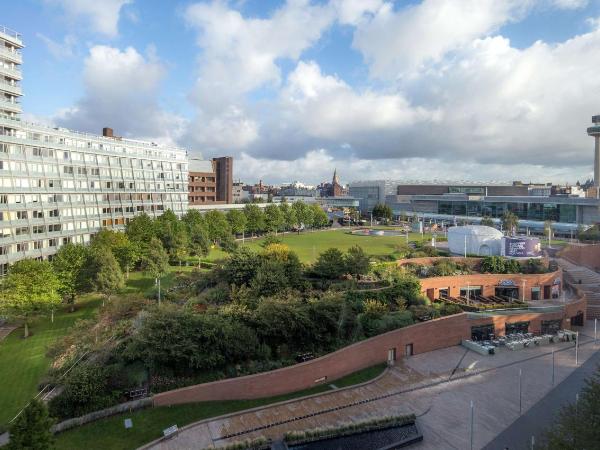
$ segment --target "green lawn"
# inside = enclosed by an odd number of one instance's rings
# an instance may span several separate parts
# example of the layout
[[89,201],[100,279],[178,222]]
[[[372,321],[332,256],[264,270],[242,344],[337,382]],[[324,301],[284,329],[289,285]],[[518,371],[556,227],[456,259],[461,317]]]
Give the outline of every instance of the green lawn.
[[[386,256],[393,253],[397,245],[406,243],[406,238],[402,236],[360,236],[347,233],[348,230],[333,230],[331,231],[303,232],[300,235],[292,233],[279,235],[279,238],[293,251],[297,253],[301,261],[305,263],[311,263],[315,261],[319,254],[328,249],[334,247],[344,251],[355,245],[359,245],[369,254],[373,256]],[[247,239],[244,245],[256,250],[263,249],[260,246],[262,239]],[[221,259],[227,255],[224,252],[212,249],[207,259],[214,260]],[[422,239],[421,235],[417,233],[410,233],[409,238],[410,241],[417,241]],[[430,239],[430,235],[425,234],[425,237]]]
[[[26,340],[22,339],[22,328],[15,330],[0,343],[0,380],[10,380],[10,383],[0,383],[0,427],[5,426],[31,398],[37,394],[40,381],[46,373],[52,361],[46,355],[48,347],[58,339],[68,334],[72,326],[77,319],[90,318],[101,304],[101,298],[97,295],[85,295],[78,302],[79,308],[73,313],[69,313],[67,308],[62,308],[55,312],[54,323],[50,322],[50,317],[37,317],[31,324],[30,328],[32,336]],[[154,291],[154,280],[140,272],[132,272],[122,293],[141,292],[148,296],[152,295]],[[190,271],[194,267],[176,267],[172,266],[162,282],[162,288],[167,289],[174,283],[176,271]]]
[[[126,283],[126,286],[122,293],[141,293],[145,296],[150,297],[154,297],[156,290],[155,284],[153,278],[143,272],[131,272],[129,278]],[[168,272],[161,280],[161,292],[164,292],[171,287],[172,287],[176,280],[176,274],[179,272],[191,272],[196,266],[169,266]]]
[[91,317],[101,302],[97,296],[87,296],[79,302],[78,310],[70,314],[66,308],[55,312],[54,323],[50,322],[50,317],[39,317],[32,322],[30,328],[32,335],[27,339],[22,338],[23,328],[16,329],[0,343],[0,408],[0,426],[6,425],[31,398],[37,394],[39,382],[47,371],[52,360],[46,356],[48,346],[61,337],[67,334],[76,320]]
[[[161,436],[163,429],[175,424],[179,427],[201,420],[247,409],[327,391],[333,389],[328,385],[321,385],[314,388],[280,396],[261,399],[215,402],[204,402],[167,407],[151,408],[130,413],[117,415],[82,426],[57,435],[57,450],[77,450],[83,448],[87,450],[126,449],[134,449]],[[381,374],[385,368],[385,364],[381,364],[354,373],[330,383],[338,387],[343,387],[365,382]],[[133,429],[125,430],[123,422],[124,418],[131,418],[133,422]]]

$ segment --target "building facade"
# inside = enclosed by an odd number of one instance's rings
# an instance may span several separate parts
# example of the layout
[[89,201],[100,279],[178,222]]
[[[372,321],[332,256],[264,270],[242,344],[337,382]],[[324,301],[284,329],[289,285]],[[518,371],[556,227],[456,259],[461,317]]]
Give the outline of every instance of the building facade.
[[[0,274],[5,274],[9,264],[23,258],[48,258],[64,244],[89,242],[92,236],[102,228],[122,229],[133,217],[142,213],[155,217],[170,209],[179,216],[187,211],[188,164],[186,151],[178,148],[161,146],[154,143],[114,137],[108,127],[102,136],[26,123],[20,119],[18,110],[0,106]],[[8,67],[5,53],[23,47],[19,35],[0,28],[0,86],[12,85],[19,70],[12,66]],[[0,90],[8,98],[3,86]]]
[[210,160],[204,160],[195,158],[190,160],[188,190],[189,188],[189,205],[229,204],[234,203],[233,186],[233,158],[229,157],[221,157]]

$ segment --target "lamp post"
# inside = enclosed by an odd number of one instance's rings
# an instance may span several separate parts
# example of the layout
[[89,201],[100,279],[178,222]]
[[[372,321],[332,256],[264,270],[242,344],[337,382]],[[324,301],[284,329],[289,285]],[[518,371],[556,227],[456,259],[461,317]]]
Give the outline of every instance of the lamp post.
[[519,416],[523,415],[522,414],[522,369],[519,369],[519,412]]
[[525,300],[525,280],[522,280],[522,301],[524,304]]
[[473,450],[474,446],[474,404],[472,400],[470,403],[470,450]]

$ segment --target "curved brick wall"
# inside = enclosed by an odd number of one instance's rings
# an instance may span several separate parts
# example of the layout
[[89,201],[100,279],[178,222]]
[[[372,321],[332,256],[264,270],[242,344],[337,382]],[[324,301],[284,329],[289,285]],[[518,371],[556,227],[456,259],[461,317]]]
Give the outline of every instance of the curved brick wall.
[[[503,330],[506,323],[530,321],[530,331],[541,331],[541,320],[567,319],[581,311],[585,312],[586,300],[582,299],[568,305],[563,312],[499,315],[472,319],[465,313],[441,318],[392,331],[354,344],[314,360],[269,372],[197,385],[158,394],[153,397],[154,405],[158,406],[205,401],[215,401],[258,398],[274,396],[309,388],[319,384],[325,384],[351,373],[386,361],[389,349],[395,348],[398,360],[405,355],[405,346],[412,343],[414,355],[460,344],[461,340],[471,338],[471,326],[480,324],[493,323],[498,331]],[[568,320],[563,320],[563,328],[569,328],[570,324]]]
[[559,256],[566,259],[575,264],[587,267],[595,271],[600,271],[600,244],[583,244],[581,245],[569,245],[559,252]]

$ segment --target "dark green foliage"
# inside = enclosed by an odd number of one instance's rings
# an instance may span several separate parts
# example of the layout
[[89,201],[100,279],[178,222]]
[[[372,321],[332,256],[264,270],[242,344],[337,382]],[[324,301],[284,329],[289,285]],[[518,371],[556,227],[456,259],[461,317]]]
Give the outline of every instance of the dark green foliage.
[[85,362],[74,367],[61,382],[64,387],[64,391],[57,397],[51,400],[49,404],[50,411],[52,415],[61,419],[80,416],[94,411],[108,407],[117,402],[120,397],[120,392],[112,389],[110,381],[112,375],[115,367]]
[[589,241],[596,242],[600,241],[600,226],[596,225],[595,225],[585,230],[579,230],[577,236],[579,240],[584,241]]
[[320,254],[316,262],[313,267],[313,271],[318,277],[329,279],[337,279],[346,273],[346,262],[343,253],[336,248],[331,248]]
[[275,354],[281,353],[281,346],[286,346],[290,350],[301,349],[312,346],[312,339],[315,335],[313,328],[314,325],[310,319],[309,309],[306,304],[290,299],[283,299],[269,298],[262,300],[256,310],[257,332],[262,341],[271,347]]
[[570,404],[562,409],[555,424],[548,429],[544,445],[540,447],[549,450],[566,450],[597,449],[600,441],[600,373],[596,372],[590,379],[586,380],[586,384],[579,396],[578,404]]
[[92,285],[95,291],[105,296],[108,300],[124,286],[124,278],[122,272],[118,263],[112,252],[103,247],[97,249],[93,252],[90,265],[93,269]]
[[483,258],[480,266],[480,270],[484,273],[501,274],[522,273],[523,271],[518,261],[514,259],[510,259],[497,256],[488,256]]
[[223,273],[227,282],[238,286],[249,285],[255,276],[260,262],[260,256],[256,253],[246,247],[242,247],[232,253],[225,263],[223,269]]
[[159,371],[165,368],[171,368],[178,373],[188,373],[194,370],[214,370],[252,358],[258,350],[258,341],[253,330],[242,323],[221,315],[213,314],[197,314],[183,310],[163,309],[146,318],[140,330],[127,345],[124,351],[125,357],[131,361],[142,361],[150,370]]
[[370,260],[368,256],[360,246],[353,246],[347,250],[345,258],[345,264],[347,272],[355,276],[359,275],[363,275],[368,273],[370,268]]
[[50,429],[54,422],[50,417],[46,406],[41,400],[33,399],[14,422],[9,429],[10,435],[10,441],[6,447],[6,450],[48,450],[54,448],[54,437]]
[[257,205],[253,204],[247,204],[244,208],[244,213],[246,217],[246,230],[252,234],[252,235],[263,232],[265,229],[265,220],[264,213]]
[[378,204],[373,208],[372,213],[374,218],[379,219],[391,220],[393,216],[393,214],[390,206],[383,204]]
[[278,237],[273,234],[267,234],[262,240],[261,244],[260,242],[261,247],[265,248],[273,244],[282,244],[283,241]]
[[89,248],[81,244],[74,244],[70,243],[62,246],[52,260],[52,266],[60,282],[60,287],[59,292],[62,296],[69,304],[74,305],[76,296],[86,292],[90,284],[85,278],[85,268],[90,256]]
[[549,268],[545,266],[544,262],[540,259],[529,258],[523,268],[524,273],[533,274],[540,274],[549,272]]
[[150,241],[154,237],[156,236],[156,232],[153,221],[146,213],[142,213],[142,214],[134,217],[126,226],[126,234],[132,242],[139,244]]
[[412,315],[409,311],[395,311],[381,315],[377,315],[364,313],[359,315],[359,321],[363,332],[366,337],[370,337],[410,325],[414,323]]

